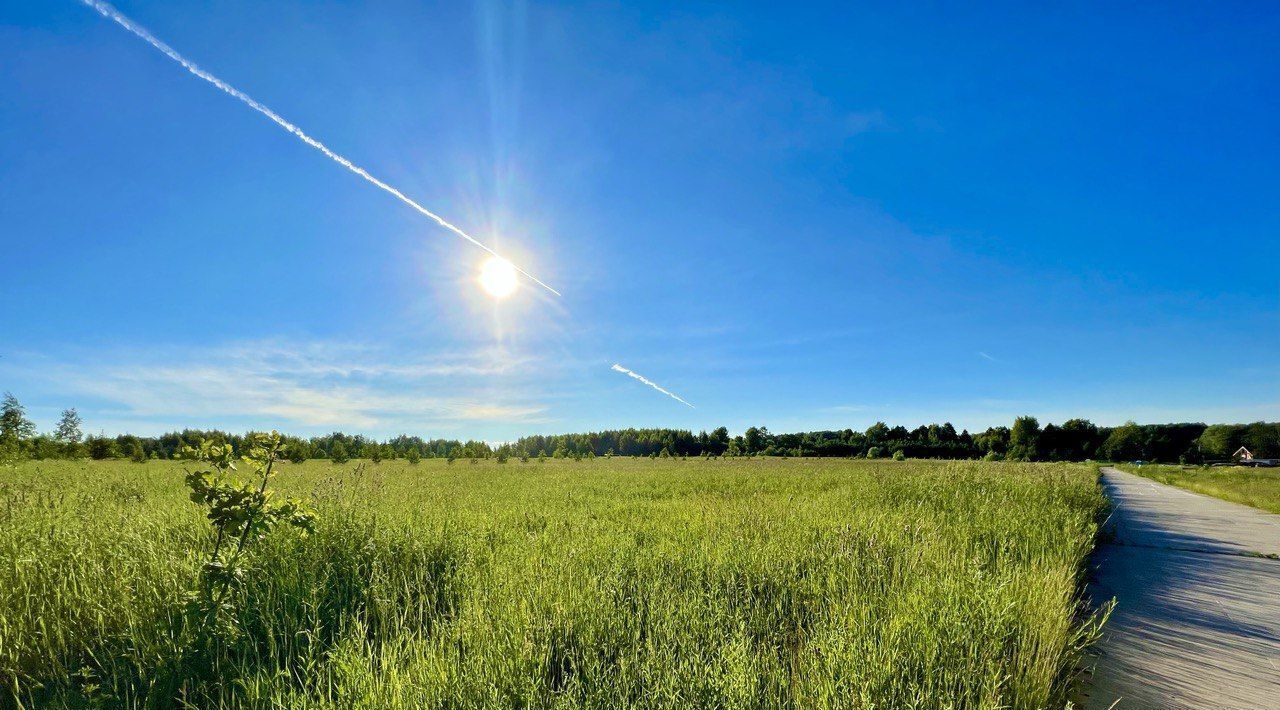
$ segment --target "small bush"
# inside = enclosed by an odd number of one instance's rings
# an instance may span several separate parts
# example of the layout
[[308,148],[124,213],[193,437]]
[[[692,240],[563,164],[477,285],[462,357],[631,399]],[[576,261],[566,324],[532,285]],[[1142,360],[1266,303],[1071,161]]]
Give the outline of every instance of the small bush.
[[90,457],[95,460],[103,460],[119,457],[119,452],[115,440],[104,437],[90,437],[87,443]]

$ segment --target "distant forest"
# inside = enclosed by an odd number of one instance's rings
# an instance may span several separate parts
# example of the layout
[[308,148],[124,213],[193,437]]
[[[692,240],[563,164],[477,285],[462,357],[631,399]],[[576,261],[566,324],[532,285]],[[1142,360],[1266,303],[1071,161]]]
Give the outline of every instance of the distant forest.
[[[1280,458],[1280,423],[1224,424],[1181,423],[1140,425],[1131,422],[1117,427],[1100,427],[1082,418],[1041,427],[1036,418],[1025,416],[1016,418],[1010,427],[992,427],[980,433],[958,432],[949,422],[908,429],[879,422],[861,432],[850,429],[777,434],[764,427],[749,427],[742,435],[731,436],[724,426],[710,432],[660,428],[612,430],[574,434],[528,436],[497,446],[480,441],[464,441],[403,435],[384,441],[339,432],[307,438],[289,436],[287,450],[292,460],[329,459],[341,462],[351,459],[492,458],[504,461],[510,458],[628,456],[757,456],[968,459],[1041,461],[1134,460],[1175,463],[1201,463],[1228,460],[1241,445],[1258,457]],[[84,437],[82,420],[74,409],[65,410],[55,432],[39,433],[14,395],[6,394],[0,409],[0,459],[95,458],[172,459],[182,447],[208,438],[228,442],[239,450],[245,436],[216,430],[185,430],[148,438],[131,435]]]

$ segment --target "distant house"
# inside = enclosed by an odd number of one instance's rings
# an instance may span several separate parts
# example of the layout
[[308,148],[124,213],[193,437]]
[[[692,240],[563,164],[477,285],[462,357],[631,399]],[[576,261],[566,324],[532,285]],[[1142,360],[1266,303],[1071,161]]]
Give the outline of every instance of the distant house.
[[1232,454],[1232,458],[1241,461],[1252,461],[1254,458],[1252,454],[1246,447],[1242,446]]

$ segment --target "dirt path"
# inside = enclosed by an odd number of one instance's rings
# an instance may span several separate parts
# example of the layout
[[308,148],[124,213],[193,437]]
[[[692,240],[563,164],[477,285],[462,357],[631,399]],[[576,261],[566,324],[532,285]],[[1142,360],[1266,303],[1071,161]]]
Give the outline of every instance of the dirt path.
[[1107,528],[1113,537],[1094,554],[1095,575],[1090,592],[1096,602],[1116,597],[1118,604],[1106,628],[1084,702],[1086,708],[1135,708],[1280,708],[1280,561],[1261,555],[1280,555],[1280,516],[1168,486],[1110,468],[1103,468],[1103,484],[1115,507]]

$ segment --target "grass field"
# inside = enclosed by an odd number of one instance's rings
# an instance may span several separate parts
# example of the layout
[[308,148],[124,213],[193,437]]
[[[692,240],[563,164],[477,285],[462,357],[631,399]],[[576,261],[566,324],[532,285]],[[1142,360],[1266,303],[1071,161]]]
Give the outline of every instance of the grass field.
[[1125,464],[1117,466],[1122,470],[1185,489],[1254,507],[1275,513],[1280,513],[1280,469],[1229,467],[1208,468],[1167,465],[1147,465],[1139,466]]
[[444,461],[285,465],[275,484],[282,492],[311,498],[321,516],[314,536],[280,531],[258,545],[238,610],[244,635],[220,649],[200,679],[177,663],[183,600],[212,541],[199,508],[187,500],[179,463],[29,462],[0,472],[0,705],[46,706],[465,707],[1062,707],[1089,624],[1081,615],[1078,578],[1104,504],[1093,467],[1086,465],[808,459],[676,460],[596,460],[517,463]]

